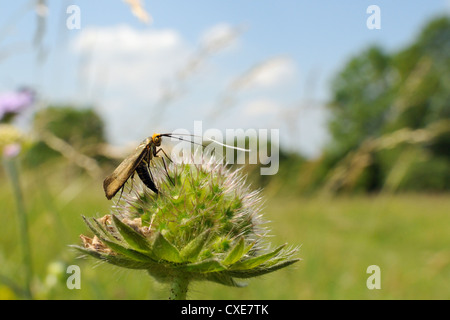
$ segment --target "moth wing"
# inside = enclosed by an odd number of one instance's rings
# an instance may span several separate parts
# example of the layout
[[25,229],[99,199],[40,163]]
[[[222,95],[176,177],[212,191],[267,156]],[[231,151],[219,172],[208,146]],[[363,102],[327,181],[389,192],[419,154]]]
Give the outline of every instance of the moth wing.
[[113,172],[112,174],[106,177],[103,183],[103,186],[107,199],[111,199],[119,191],[136,169],[137,167],[145,156],[147,151],[146,145],[140,145],[134,153],[125,158]]

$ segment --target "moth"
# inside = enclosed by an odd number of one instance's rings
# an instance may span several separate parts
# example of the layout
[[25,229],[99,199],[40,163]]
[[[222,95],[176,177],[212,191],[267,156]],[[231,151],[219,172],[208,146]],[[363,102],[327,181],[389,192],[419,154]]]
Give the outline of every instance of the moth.
[[149,171],[150,161],[161,151],[165,153],[162,148],[156,149],[161,146],[161,141],[163,136],[173,136],[170,134],[153,134],[153,136],[147,138],[136,148],[135,152],[131,154],[121,162],[117,168],[113,172],[113,173],[106,177],[103,183],[103,186],[105,193],[107,199],[112,199],[120,189],[122,189],[129,178],[136,172],[143,183],[154,192],[159,193]]
[[[123,188],[128,179],[136,172],[143,183],[150,189],[158,195],[158,190],[149,171],[150,166],[150,162],[153,158],[158,156],[157,154],[162,151],[169,160],[169,158],[162,148],[157,148],[161,146],[162,137],[171,137],[183,141],[187,141],[193,144],[198,144],[198,143],[180,138],[168,133],[164,134],[154,134],[150,137],[146,138],[136,149],[135,152],[131,154],[121,162],[117,168],[108,176],[104,179],[103,186],[107,200],[109,200],[113,198],[119,190]],[[244,151],[251,151],[233,146],[226,145],[218,141],[208,138],[210,141],[226,147]],[[189,136],[195,137],[195,135],[186,134]],[[166,172],[170,180],[170,177],[167,172],[167,167]],[[165,166],[164,158],[162,158],[164,163]],[[200,145],[204,147],[201,143]]]

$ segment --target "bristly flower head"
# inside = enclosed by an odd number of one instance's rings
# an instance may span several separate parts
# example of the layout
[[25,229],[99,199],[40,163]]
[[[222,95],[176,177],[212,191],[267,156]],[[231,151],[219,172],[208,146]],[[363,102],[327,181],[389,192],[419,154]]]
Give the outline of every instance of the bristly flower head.
[[297,249],[287,249],[285,245],[270,250],[266,240],[267,232],[261,215],[262,199],[259,191],[251,191],[240,171],[233,171],[227,168],[220,162],[213,159],[196,164],[186,160],[180,164],[170,164],[168,169],[169,179],[165,170],[158,160],[153,159],[151,172],[160,192],[156,194],[149,190],[141,183],[134,179],[130,192],[124,191],[119,202],[113,208],[113,212],[99,219],[84,219],[94,234],[93,238],[82,236],[84,246],[76,248],[94,257],[118,266],[134,269],[146,269],[150,275],[162,282],[170,282],[182,278],[188,283],[193,280],[208,280],[231,286],[242,286],[234,279],[249,278],[269,273],[300,260],[292,257]]

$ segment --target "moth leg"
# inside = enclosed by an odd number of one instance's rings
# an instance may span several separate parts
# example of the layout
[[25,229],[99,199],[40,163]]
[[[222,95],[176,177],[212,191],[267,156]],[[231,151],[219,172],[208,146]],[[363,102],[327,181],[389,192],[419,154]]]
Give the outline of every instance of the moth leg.
[[[175,185],[175,184],[171,177],[170,176],[168,172],[167,165],[165,160],[163,156],[162,158],[166,174],[169,180],[174,187]],[[162,150],[161,148],[160,150]]]
[[133,189],[134,183],[134,173],[136,172],[133,172],[130,178],[131,178],[131,189]]
[[[167,165],[165,160],[164,157],[161,157],[163,162],[166,174],[166,175],[173,186],[175,186],[175,184],[171,177],[170,176],[168,172]],[[173,162],[170,158],[162,148],[155,150],[154,155],[156,157],[160,157],[157,154],[161,151],[162,151],[169,161],[170,160],[173,164]]]
[[[125,186],[126,182],[122,185],[121,190],[121,192],[119,198],[117,202],[119,202],[121,200],[122,196]],[[130,178],[131,178],[131,187],[130,191],[131,190],[133,189],[134,177],[134,172],[133,172]]]
[[119,198],[116,203],[119,203],[121,199],[125,185],[124,183],[121,188],[121,192],[120,193]]
[[161,147],[160,149],[159,149],[155,152],[154,156],[157,156],[157,152],[158,154],[161,150],[162,151],[168,160],[173,163],[173,161],[171,159]]

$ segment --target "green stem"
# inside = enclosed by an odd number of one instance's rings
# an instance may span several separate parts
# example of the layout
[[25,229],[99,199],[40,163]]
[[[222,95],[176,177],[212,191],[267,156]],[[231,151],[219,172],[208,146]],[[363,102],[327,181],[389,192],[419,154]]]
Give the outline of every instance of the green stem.
[[184,277],[175,277],[171,283],[169,300],[186,300],[186,298],[189,282],[188,278]]
[[24,204],[23,196],[19,180],[19,174],[17,169],[16,164],[14,159],[5,159],[4,162],[5,168],[10,178],[14,194],[17,207],[18,220],[19,226],[19,237],[21,242],[22,250],[23,260],[25,271],[25,287],[24,294],[26,299],[32,299],[31,287],[32,271],[31,251],[29,237],[27,216]]

